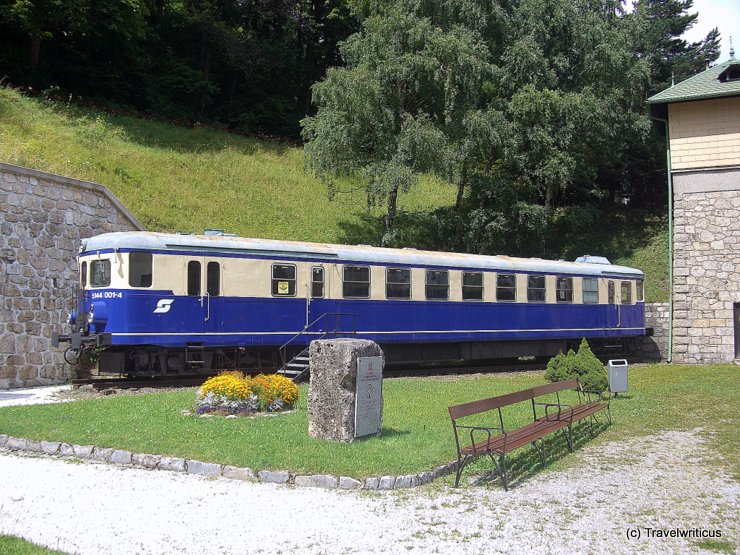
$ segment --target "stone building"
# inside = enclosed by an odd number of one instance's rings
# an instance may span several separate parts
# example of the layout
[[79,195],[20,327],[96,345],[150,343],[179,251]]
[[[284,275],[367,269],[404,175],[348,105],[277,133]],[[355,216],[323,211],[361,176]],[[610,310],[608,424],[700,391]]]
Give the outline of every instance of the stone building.
[[732,58],[651,97],[648,101],[655,119],[662,119],[667,127],[668,143],[669,184],[672,188],[673,231],[672,300],[672,332],[669,336],[673,361],[692,363],[726,362],[740,358],[740,61]]
[[142,225],[104,186],[7,164],[0,163],[0,389],[64,382],[71,377],[71,368],[64,363],[63,352],[52,349],[50,343],[52,331],[60,331],[74,302],[74,292],[77,281],[76,256],[81,239],[105,232],[143,229]]

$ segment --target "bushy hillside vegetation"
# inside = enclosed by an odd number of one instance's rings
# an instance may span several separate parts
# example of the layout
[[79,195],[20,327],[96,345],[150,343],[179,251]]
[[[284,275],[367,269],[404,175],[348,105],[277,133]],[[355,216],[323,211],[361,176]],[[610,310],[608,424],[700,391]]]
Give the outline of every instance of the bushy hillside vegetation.
[[[52,172],[101,183],[109,187],[149,230],[201,233],[207,227],[222,228],[242,236],[297,240],[378,244],[382,231],[383,207],[368,211],[363,188],[346,182],[334,201],[329,201],[326,187],[304,171],[301,147],[243,137],[202,128],[190,129],[129,117],[116,116],[22,96],[14,91],[0,89],[0,161]],[[551,241],[561,257],[571,260],[581,254],[604,254],[617,263],[637,267],[646,272],[646,300],[659,301],[667,299],[667,239],[664,219],[629,210],[613,213],[607,220],[602,212],[582,211],[573,220],[563,219]],[[442,245],[429,224],[434,218],[433,209],[454,206],[456,187],[426,178],[420,185],[399,199],[402,211],[398,245],[437,249]]]
[[[203,128],[189,129],[141,119],[113,115],[25,97],[11,90],[0,89],[0,161],[105,184],[149,230],[202,233],[205,228],[221,228],[243,236],[326,242],[341,241],[345,230],[367,213],[364,191],[349,183],[344,184],[334,201],[329,201],[326,188],[315,178],[303,171],[302,148],[286,144],[254,139]],[[454,203],[455,187],[436,181],[426,180],[401,200],[402,210],[422,210]]]

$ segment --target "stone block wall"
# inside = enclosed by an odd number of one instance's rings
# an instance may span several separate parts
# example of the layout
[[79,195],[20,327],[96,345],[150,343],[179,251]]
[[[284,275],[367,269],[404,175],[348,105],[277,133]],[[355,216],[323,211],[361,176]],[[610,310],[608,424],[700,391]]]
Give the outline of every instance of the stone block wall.
[[77,281],[76,258],[81,239],[106,232],[143,229],[142,225],[104,186],[7,164],[0,163],[0,389],[59,383],[71,379],[71,368],[64,362],[62,350],[51,349],[50,340],[53,331],[61,332],[69,311],[74,307],[74,291]]
[[637,354],[641,357],[646,359],[659,361],[667,359],[668,353],[669,303],[645,303],[645,315],[646,327],[653,329],[653,336],[647,337],[639,338],[637,345]]
[[736,185],[736,190],[682,192],[677,190],[674,202],[674,322],[673,361],[684,363],[704,363],[727,362],[735,360],[734,304],[740,302],[740,170],[731,173],[730,178]]

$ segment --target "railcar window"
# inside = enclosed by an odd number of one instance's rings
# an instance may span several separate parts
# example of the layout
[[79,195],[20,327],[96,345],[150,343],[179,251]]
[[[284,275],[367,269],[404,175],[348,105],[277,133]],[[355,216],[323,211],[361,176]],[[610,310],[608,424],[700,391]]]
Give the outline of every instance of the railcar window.
[[129,255],[129,285],[132,287],[151,287],[152,283],[152,253],[132,252]]
[[608,303],[611,304],[615,304],[615,285],[614,281],[609,281],[608,284]]
[[507,274],[497,274],[497,301],[516,301],[516,276]]
[[312,293],[311,291],[312,298],[324,298],[324,271],[323,267],[313,267],[312,270]]
[[370,268],[367,266],[344,266],[343,271],[343,296],[346,298],[369,298],[370,294]]
[[627,281],[623,281],[621,284],[621,304],[630,304],[632,295],[631,294],[632,289],[631,282]]
[[93,260],[90,265],[90,283],[91,287],[105,287],[110,285],[111,279],[111,264],[110,260]]
[[644,301],[644,283],[641,279],[636,282],[636,300],[639,301]]
[[483,300],[483,274],[479,272],[463,272],[462,281],[462,296],[463,300]]
[[272,269],[272,296],[296,296],[296,266],[288,264],[273,264]]
[[87,283],[87,262],[83,262],[81,266],[80,275],[80,280],[82,288],[86,287]]
[[411,273],[410,269],[394,268],[387,268],[386,273],[386,297],[390,299],[410,299],[411,295]]
[[597,278],[583,278],[582,282],[583,294],[583,304],[597,304],[599,301],[599,287]]
[[198,261],[189,261],[187,268],[187,290],[189,296],[200,296],[201,292],[201,263]]
[[209,296],[220,296],[220,264],[216,262],[208,262],[206,271],[207,283],[206,291],[207,290]]
[[569,302],[573,302],[573,278],[569,277],[558,277],[556,280],[556,298],[557,302],[565,303]]
[[545,302],[546,297],[545,294],[545,276],[528,276],[528,289],[527,294],[528,298],[528,302]]
[[444,271],[426,270],[426,298],[429,300],[446,300],[449,296],[449,276],[448,271]]

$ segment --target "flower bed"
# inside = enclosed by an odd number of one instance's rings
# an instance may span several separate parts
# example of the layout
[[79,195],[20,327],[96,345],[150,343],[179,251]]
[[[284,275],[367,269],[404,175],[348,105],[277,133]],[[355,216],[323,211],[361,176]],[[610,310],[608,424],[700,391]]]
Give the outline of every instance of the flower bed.
[[246,376],[241,371],[227,371],[206,380],[196,393],[197,414],[212,413],[234,415],[245,415],[260,412],[274,412],[292,409],[298,399],[298,387],[290,379],[274,374],[270,375]]

